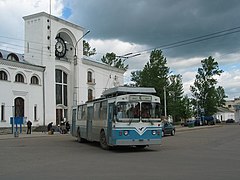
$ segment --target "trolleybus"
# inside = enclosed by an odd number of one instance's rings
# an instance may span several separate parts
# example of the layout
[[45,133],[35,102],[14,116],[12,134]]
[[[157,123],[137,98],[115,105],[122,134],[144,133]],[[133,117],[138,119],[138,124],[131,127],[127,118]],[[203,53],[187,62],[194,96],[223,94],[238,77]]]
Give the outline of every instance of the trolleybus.
[[104,91],[102,97],[74,107],[72,111],[72,135],[77,137],[78,142],[91,141],[95,141],[100,142],[101,147],[104,149],[108,149],[113,146],[133,146],[143,148],[149,145],[157,144],[161,143],[162,130],[160,124],[161,120],[160,115],[160,98],[154,95],[156,92],[154,88],[130,87],[116,87]]

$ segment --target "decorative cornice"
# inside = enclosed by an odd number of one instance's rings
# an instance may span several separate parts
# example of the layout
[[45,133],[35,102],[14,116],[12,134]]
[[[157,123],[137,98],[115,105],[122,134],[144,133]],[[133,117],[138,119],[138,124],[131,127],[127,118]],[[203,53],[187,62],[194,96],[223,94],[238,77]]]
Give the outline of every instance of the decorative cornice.
[[82,31],[84,30],[84,28],[78,25],[74,24],[70,22],[57,17],[49,14],[45,12],[39,12],[41,13],[31,14],[33,15],[24,16],[23,18],[25,21],[28,20],[35,18],[38,18],[43,16],[50,19],[57,21],[55,22],[60,22],[74,28],[79,29]]
[[113,71],[118,73],[122,73],[122,74],[126,72],[125,70],[110,66],[110,65],[105,64],[97,62],[84,58],[82,58],[82,63],[84,64],[93,66],[101,68],[106,70]]

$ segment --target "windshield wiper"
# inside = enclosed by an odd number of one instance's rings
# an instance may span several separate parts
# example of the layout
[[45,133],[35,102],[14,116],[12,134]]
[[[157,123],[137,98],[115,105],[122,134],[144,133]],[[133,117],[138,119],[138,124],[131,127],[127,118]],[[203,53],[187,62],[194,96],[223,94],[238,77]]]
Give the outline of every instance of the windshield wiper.
[[129,120],[129,124],[127,125],[130,125],[132,123],[133,119],[134,118],[130,118]]

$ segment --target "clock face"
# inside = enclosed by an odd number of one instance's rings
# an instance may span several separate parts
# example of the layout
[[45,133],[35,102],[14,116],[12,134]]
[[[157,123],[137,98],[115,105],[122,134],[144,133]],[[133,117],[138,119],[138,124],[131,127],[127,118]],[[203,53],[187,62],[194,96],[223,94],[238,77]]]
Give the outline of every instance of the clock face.
[[60,58],[65,56],[66,52],[66,45],[63,39],[59,37],[56,38],[57,41],[55,45],[55,55]]

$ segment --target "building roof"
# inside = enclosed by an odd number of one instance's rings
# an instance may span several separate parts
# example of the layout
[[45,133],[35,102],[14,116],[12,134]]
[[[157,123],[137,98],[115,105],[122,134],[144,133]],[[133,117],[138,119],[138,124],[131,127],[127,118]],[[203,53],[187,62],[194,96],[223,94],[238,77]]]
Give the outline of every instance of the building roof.
[[14,54],[18,57],[19,61],[19,62],[23,62],[24,60],[24,54],[13,52],[5,50],[0,49],[0,52],[2,56],[2,59],[6,59],[7,61],[7,57],[11,54]]
[[[0,64],[4,65],[8,65],[9,66],[22,68],[35,70],[40,71],[44,71],[45,69],[45,67],[44,66],[34,65],[36,64],[31,64],[24,60],[24,55],[19,53],[13,53],[9,51],[3,50],[0,49],[0,53],[1,53],[3,57],[1,58],[0,59]],[[16,61],[7,59],[7,58],[9,54],[14,54],[18,57],[19,61]]]
[[107,70],[121,73],[125,73],[125,70],[111,66],[103,63],[97,62],[88,58],[85,56],[82,58],[82,63],[84,64],[93,66],[101,68]]
[[218,112],[232,113],[234,113],[234,111],[232,111],[229,109],[225,107],[217,107]]
[[70,22],[57,17],[49,14],[45,12],[39,12],[39,13],[28,15],[23,17],[23,18],[25,21],[28,20],[35,18],[37,18],[43,16],[48,17],[46,18],[52,19],[56,21],[58,21],[64,24],[68,24],[66,25],[73,27],[77,29],[80,29],[82,32],[84,29],[84,28],[78,25],[74,24]]

